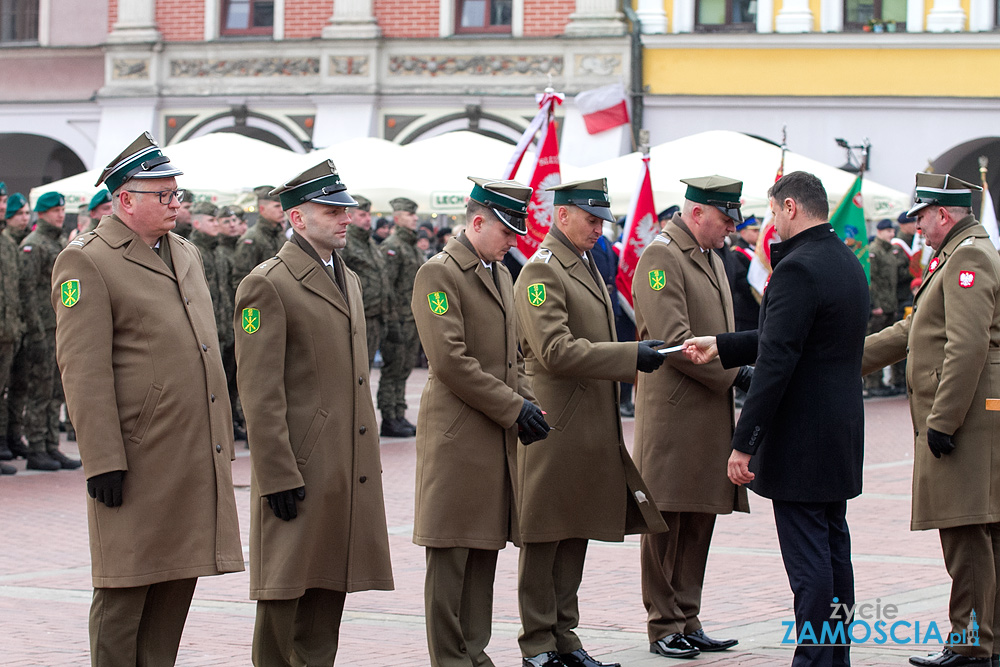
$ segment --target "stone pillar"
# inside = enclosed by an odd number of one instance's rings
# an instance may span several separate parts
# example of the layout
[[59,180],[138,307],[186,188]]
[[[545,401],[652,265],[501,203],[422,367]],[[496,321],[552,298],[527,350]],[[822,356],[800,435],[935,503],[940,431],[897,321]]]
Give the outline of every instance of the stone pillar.
[[155,0],[121,0],[117,7],[117,19],[107,39],[108,43],[144,43],[161,41],[162,37],[156,26],[155,11]]
[[813,31],[813,15],[809,7],[808,0],[784,0],[782,7],[775,19],[775,28],[777,33],[804,33]]
[[639,0],[636,12],[641,22],[643,34],[663,34],[667,32],[667,17],[664,8],[663,0]]
[[373,0],[334,0],[334,11],[327,24],[322,30],[322,37],[328,39],[369,39],[378,37],[381,33],[373,13]]
[[757,0],[757,7],[756,28],[758,33],[770,33],[774,32],[774,5],[773,0]]
[[908,0],[907,5],[907,19],[906,28],[907,32],[924,32],[925,5],[924,0]]
[[569,16],[570,20],[565,30],[566,36],[617,36],[626,34],[626,26],[624,14],[618,11],[618,2],[614,0],[576,0],[576,11]]
[[959,0],[935,0],[927,18],[926,32],[960,32],[966,29],[966,15]]

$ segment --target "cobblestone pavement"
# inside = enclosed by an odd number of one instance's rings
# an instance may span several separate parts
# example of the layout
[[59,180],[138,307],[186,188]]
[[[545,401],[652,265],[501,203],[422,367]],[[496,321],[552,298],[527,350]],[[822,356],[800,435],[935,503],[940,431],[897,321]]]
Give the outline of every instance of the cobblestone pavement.
[[[788,665],[792,648],[782,645],[783,621],[790,621],[792,598],[780,559],[769,502],[753,495],[750,515],[721,516],[716,528],[705,584],[702,619],[709,635],[740,639],[736,649],[681,662],[650,655],[640,595],[638,538],[630,537],[623,543],[591,542],[581,592],[581,636],[592,655],[637,667],[660,665]],[[0,552],[0,665],[89,665],[87,625],[91,588],[83,471],[31,473],[19,460],[17,476],[0,478],[0,514],[3,524]],[[896,603],[900,618],[945,626],[948,584],[936,531],[909,532],[912,432],[907,404],[903,397],[866,401],[866,437],[865,494],[849,503],[858,602]],[[428,666],[425,644],[422,596],[425,553],[411,543],[415,459],[413,439],[385,439],[381,445],[388,520],[396,591],[349,594],[341,634],[340,666]],[[178,657],[178,665],[248,665],[255,607],[248,597],[247,572],[200,579]],[[516,583],[517,551],[512,546],[501,552],[497,570],[493,639],[489,651],[496,665],[519,665]],[[908,656],[937,649],[867,644],[851,649],[855,666],[905,665]],[[239,449],[234,471],[244,547],[247,554],[249,475],[248,450]],[[426,370],[417,369],[408,384],[409,419],[414,422]],[[633,423],[626,419],[626,440],[631,443]],[[64,443],[63,451],[76,455],[75,443]]]

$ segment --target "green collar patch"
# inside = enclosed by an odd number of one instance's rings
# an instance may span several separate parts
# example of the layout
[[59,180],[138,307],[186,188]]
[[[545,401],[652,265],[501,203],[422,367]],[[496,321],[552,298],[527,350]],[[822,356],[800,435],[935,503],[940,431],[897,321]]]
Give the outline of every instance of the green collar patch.
[[428,294],[427,298],[431,312],[437,315],[444,315],[448,310],[449,306],[447,296],[444,292],[437,291]]
[[68,308],[72,307],[78,303],[81,295],[80,283],[78,279],[72,279],[66,281],[61,284],[61,301],[62,305]]
[[665,285],[665,274],[664,270],[654,270],[649,272],[648,278],[651,289],[655,291],[659,291],[663,289]]
[[244,308],[242,312],[242,329],[248,334],[252,334],[258,331],[261,323],[259,310],[255,308]]
[[541,283],[536,283],[528,286],[527,291],[529,302],[532,306],[538,307],[544,304],[547,295],[545,285]]

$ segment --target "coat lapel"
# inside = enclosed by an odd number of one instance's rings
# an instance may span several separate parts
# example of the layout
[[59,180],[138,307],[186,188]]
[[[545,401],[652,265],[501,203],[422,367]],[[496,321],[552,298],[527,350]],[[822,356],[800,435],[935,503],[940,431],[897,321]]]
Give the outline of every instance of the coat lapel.
[[191,267],[190,255],[182,251],[180,247],[182,243],[178,237],[171,233],[167,233],[160,241],[165,242],[170,244],[170,256],[178,284],[182,284]]
[[703,252],[687,229],[678,224],[679,216],[668,222],[664,231],[683,251],[691,257],[693,263],[708,276],[714,287],[721,292],[721,282],[718,272],[721,268],[721,259],[711,262],[707,252]]
[[174,280],[175,276],[153,249],[144,242],[116,216],[106,216],[99,225],[96,232],[110,247],[119,248],[126,246],[123,252],[123,257],[127,260],[166,276]]
[[506,310],[506,306],[497,288],[491,271],[485,267],[480,259],[471,246],[471,242],[464,235],[450,240],[443,251],[451,255],[463,271],[473,270],[491,296],[495,299],[500,306]]
[[304,287],[321,297],[346,315],[350,317],[350,310],[343,295],[320,264],[294,243],[285,243],[278,252],[278,257],[282,259],[295,279],[302,283]]

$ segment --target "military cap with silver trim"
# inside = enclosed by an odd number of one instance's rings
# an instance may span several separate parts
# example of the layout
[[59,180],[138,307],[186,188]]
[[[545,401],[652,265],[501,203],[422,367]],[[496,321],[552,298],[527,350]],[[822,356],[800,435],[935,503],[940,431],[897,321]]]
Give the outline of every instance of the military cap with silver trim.
[[505,226],[519,235],[527,235],[527,207],[533,192],[532,188],[512,180],[490,179],[471,176],[467,178],[475,184],[470,195],[470,199],[489,208]]
[[169,158],[163,154],[150,132],[144,132],[106,166],[95,185],[105,184],[110,192],[114,192],[130,179],[149,179],[175,177],[184,173],[170,164]]
[[358,207],[358,202],[349,195],[332,160],[326,160],[303,172],[280,187],[271,191],[270,196],[278,196],[284,211],[307,202],[312,202],[331,206]]
[[916,173],[916,186],[914,204],[907,212],[907,217],[912,217],[919,211],[929,206],[934,205],[945,207],[972,207],[972,191],[981,191],[981,187],[964,181],[948,174],[921,173]]
[[616,222],[611,212],[606,178],[589,180],[582,180],[561,184],[546,188],[547,191],[553,192],[553,202],[554,206],[574,205],[590,214],[609,222]]
[[729,217],[738,224],[744,220],[740,209],[741,203],[742,181],[718,175],[685,179],[680,179],[681,182],[688,186],[684,199],[697,203],[713,206]]

